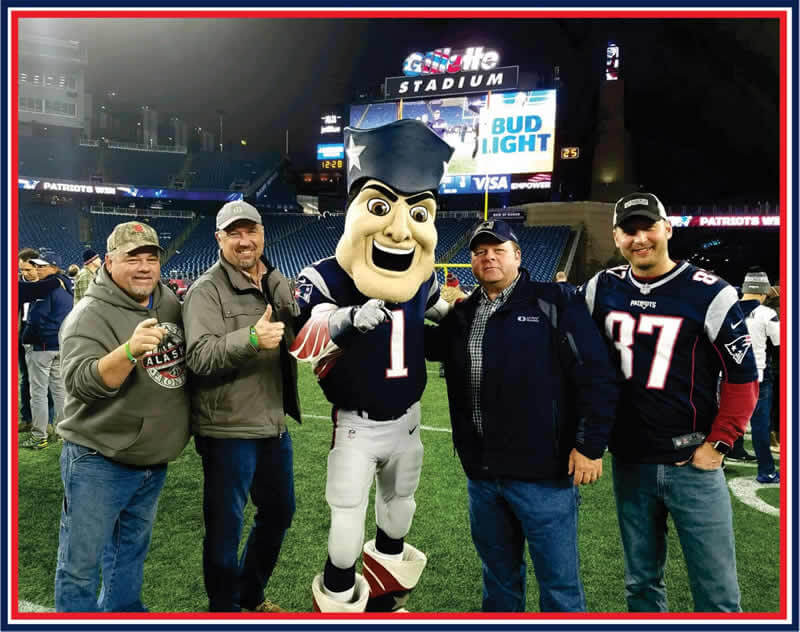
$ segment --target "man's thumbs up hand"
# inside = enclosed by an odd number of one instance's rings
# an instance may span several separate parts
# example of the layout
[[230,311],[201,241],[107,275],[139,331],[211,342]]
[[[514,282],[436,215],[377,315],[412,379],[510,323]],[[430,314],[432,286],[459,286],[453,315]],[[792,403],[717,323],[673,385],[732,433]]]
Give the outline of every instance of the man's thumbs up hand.
[[273,349],[278,347],[283,336],[284,330],[284,323],[279,321],[275,322],[271,322],[272,310],[272,306],[268,304],[264,313],[255,325],[255,329],[258,340],[258,345],[260,349]]

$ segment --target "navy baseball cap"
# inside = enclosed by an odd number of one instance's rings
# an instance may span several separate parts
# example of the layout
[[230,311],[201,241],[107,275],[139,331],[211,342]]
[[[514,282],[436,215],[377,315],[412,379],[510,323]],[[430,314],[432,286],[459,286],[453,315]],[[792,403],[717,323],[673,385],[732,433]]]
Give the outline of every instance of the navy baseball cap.
[[509,224],[501,220],[491,220],[483,222],[476,227],[470,239],[469,246],[470,250],[474,250],[474,245],[477,239],[482,236],[487,235],[491,236],[499,242],[513,241],[519,245],[519,239],[511,228]]
[[83,260],[84,264],[87,264],[94,260],[94,259],[99,257],[98,253],[91,249],[86,249],[83,254]]
[[398,192],[406,194],[429,190],[438,191],[438,187],[454,149],[425,124],[414,119],[402,119],[385,125],[370,129],[363,129],[348,127],[344,128],[344,141],[347,158],[347,187],[349,192],[354,182],[363,178],[373,179],[383,182]]
[[664,207],[660,200],[654,194],[648,193],[633,193],[622,197],[616,202],[613,217],[612,226],[616,227],[629,218],[633,216],[643,216],[655,221],[662,219],[667,220],[668,216]]

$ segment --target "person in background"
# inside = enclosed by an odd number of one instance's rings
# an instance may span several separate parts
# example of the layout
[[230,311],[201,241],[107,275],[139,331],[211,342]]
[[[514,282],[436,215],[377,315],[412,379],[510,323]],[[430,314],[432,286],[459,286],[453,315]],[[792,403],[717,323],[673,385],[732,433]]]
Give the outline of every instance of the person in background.
[[23,343],[31,346],[26,356],[30,389],[32,421],[31,436],[19,443],[19,447],[39,450],[48,447],[48,393],[52,396],[54,407],[54,423],[58,422],[63,414],[64,400],[64,387],[61,375],[59,339],[59,329],[72,308],[72,284],[60,269],[54,256],[48,256],[49,261],[42,258],[34,258],[29,261],[36,269],[37,279],[42,280],[55,275],[60,284],[44,298],[37,299],[31,305],[27,324],[23,332]]
[[98,254],[93,249],[86,249],[83,254],[84,265],[78,273],[75,279],[74,292],[73,296],[74,304],[77,304],[83,297],[88,289],[89,285],[94,278],[98,270],[101,266],[102,262]]
[[[21,420],[18,426],[18,432],[29,432],[32,426],[31,421],[30,391],[26,358],[26,350],[22,340],[22,335],[28,320],[28,314],[30,303],[20,301],[18,309],[18,354],[19,388],[20,392],[19,401],[19,415]],[[19,284],[34,284],[39,278],[35,267],[29,260],[39,257],[39,252],[30,248],[23,248],[18,255]]]
[[[31,301],[46,297],[62,283],[56,275],[52,275],[39,282],[36,267],[29,261],[40,256],[39,251],[31,248],[23,248],[18,255],[18,266],[19,278],[17,287],[18,311],[17,329],[18,333],[19,400],[19,418],[18,433],[30,432],[32,428],[31,420],[32,416],[30,404],[30,388],[26,356],[27,351],[31,345],[24,345],[22,341],[24,329],[27,324]],[[48,418],[52,424],[53,418],[53,404],[52,397],[48,390]]]
[[752,441],[758,462],[757,482],[764,484],[780,484],[780,474],[776,469],[774,459],[770,450],[770,423],[772,404],[772,372],[767,365],[769,358],[767,351],[768,345],[777,348],[780,344],[780,323],[776,312],[763,304],[772,289],[767,274],[756,267],[747,273],[742,284],[742,297],[740,303],[752,344],[759,376],[759,393],[758,402],[750,420]]
[[[767,348],[768,358],[766,370],[771,373],[771,379],[773,387],[772,398],[772,407],[770,412],[771,426],[770,438],[771,450],[774,454],[780,454],[780,418],[781,382],[779,378],[780,366],[780,357],[779,348],[768,344]],[[764,305],[774,310],[778,314],[780,314],[780,285],[778,284],[772,286]]]

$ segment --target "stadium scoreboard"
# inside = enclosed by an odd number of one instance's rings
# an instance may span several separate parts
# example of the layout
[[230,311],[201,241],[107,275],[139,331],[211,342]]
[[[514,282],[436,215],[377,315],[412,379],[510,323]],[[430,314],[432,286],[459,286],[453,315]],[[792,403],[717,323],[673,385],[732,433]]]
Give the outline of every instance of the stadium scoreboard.
[[320,118],[319,137],[317,148],[317,168],[319,172],[343,172],[345,168],[345,159],[343,139],[343,125],[344,119],[339,106],[333,105],[323,106]]
[[317,166],[320,171],[343,171],[345,167],[344,158],[345,158],[344,143],[322,143],[317,145]]

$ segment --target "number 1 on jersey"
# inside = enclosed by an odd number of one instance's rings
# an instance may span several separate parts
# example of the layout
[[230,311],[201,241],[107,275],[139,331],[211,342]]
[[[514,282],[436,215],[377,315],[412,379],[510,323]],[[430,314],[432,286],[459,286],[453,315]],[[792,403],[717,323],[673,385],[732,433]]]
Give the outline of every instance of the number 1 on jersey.
[[403,365],[405,361],[404,344],[404,312],[401,310],[392,310],[391,336],[390,339],[390,366],[386,371],[386,378],[402,378],[408,376],[408,367]]
[[[632,346],[634,342],[635,333],[646,334],[653,334],[656,327],[660,329],[654,351],[646,387],[654,389],[663,389],[668,375],[674,349],[683,319],[678,317],[673,317],[642,314],[637,319],[629,313],[617,311],[611,311],[606,318],[605,324],[607,337],[614,341],[614,345],[620,353],[620,364],[622,372],[626,379],[630,379],[633,374],[633,353]],[[616,328],[618,335],[615,336],[615,325],[620,325]]]

